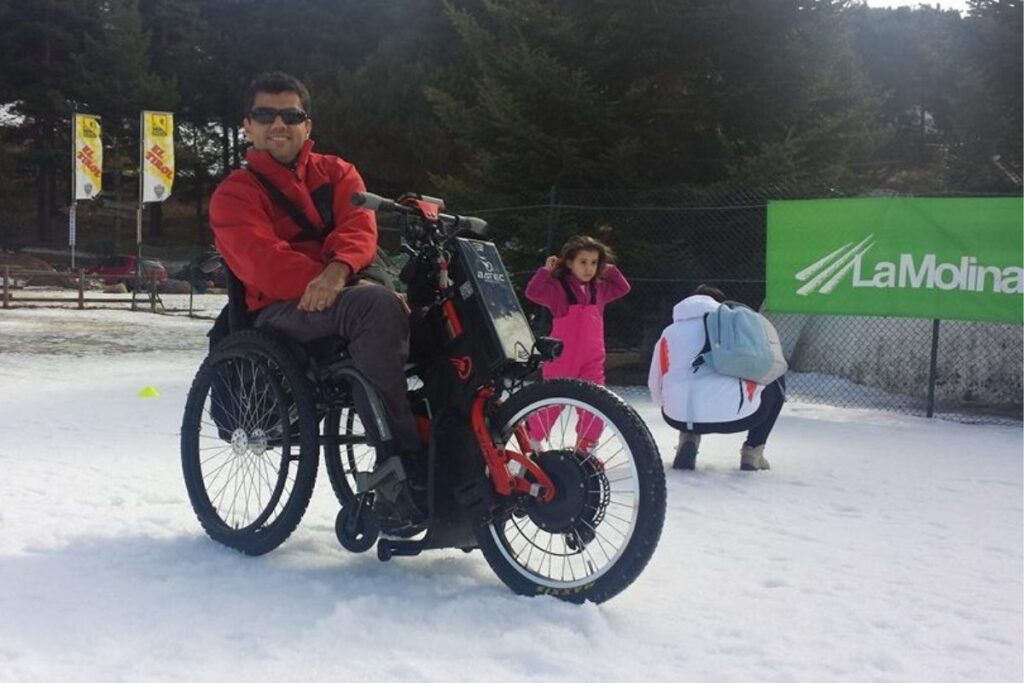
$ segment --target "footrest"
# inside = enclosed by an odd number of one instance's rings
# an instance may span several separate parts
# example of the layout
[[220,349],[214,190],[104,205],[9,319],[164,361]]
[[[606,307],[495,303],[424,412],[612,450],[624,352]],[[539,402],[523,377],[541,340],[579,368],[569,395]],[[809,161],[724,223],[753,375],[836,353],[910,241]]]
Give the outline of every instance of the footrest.
[[394,556],[415,556],[421,553],[426,547],[429,536],[429,531],[424,538],[416,540],[406,540],[382,538],[377,542],[377,552],[379,560],[385,562],[389,560]]
[[398,485],[406,479],[406,474],[400,458],[392,456],[379,465],[371,472],[364,472],[360,471],[355,473],[355,479],[357,490],[359,494],[375,489],[384,484],[384,488],[390,488]]

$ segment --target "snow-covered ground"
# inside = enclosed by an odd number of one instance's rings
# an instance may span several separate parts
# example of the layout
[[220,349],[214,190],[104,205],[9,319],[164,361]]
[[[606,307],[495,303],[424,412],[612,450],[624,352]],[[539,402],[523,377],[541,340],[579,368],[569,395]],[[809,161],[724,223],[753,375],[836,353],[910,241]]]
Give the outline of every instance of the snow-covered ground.
[[[178,467],[178,431],[185,393],[205,350],[208,322],[119,311],[0,310],[0,681],[97,681],[534,680],[1020,681],[1023,675],[1022,436],[1020,427],[978,426],[800,404],[787,405],[766,451],[775,469],[761,474],[737,471],[741,435],[705,438],[696,473],[668,472],[668,514],[660,546],[647,569],[630,589],[604,605],[571,606],[551,598],[517,598],[494,576],[479,553],[436,552],[379,564],[373,554],[347,555],[333,537],[335,502],[323,473],[302,526],[280,549],[260,558],[245,557],[209,541],[192,515]],[[645,396],[632,389],[626,395],[648,422],[669,462],[675,437]],[[136,397],[148,384],[162,392],[155,400]]]

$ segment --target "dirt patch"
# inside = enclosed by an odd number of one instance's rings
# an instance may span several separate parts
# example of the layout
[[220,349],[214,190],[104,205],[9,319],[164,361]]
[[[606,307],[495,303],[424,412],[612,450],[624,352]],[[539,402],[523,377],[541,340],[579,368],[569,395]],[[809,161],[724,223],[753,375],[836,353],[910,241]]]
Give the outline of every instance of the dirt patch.
[[22,253],[0,251],[0,270],[5,266],[10,266],[13,275],[15,270],[38,271],[49,271],[54,275],[33,275],[22,278],[17,278],[18,283],[23,286],[48,286],[78,289],[77,279],[72,276],[58,273],[51,264],[40,258]]
[[43,270],[54,271],[53,266],[42,259],[26,254],[0,251],[0,267],[7,266],[16,267],[28,270]]

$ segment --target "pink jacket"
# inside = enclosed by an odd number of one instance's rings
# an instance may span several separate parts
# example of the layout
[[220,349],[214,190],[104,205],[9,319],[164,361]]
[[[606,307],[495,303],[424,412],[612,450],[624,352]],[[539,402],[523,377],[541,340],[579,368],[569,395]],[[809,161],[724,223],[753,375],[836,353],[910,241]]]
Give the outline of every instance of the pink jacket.
[[[551,335],[564,341],[563,355],[543,367],[544,378],[563,377],[576,377],[603,384],[605,354],[603,316],[604,306],[626,295],[630,290],[630,285],[616,266],[606,266],[602,276],[585,284],[570,274],[562,281],[553,277],[544,267],[540,268],[527,285],[525,294],[528,299],[549,309],[554,317]],[[576,303],[571,302],[566,291],[566,285],[573,294]]]
[[[561,283],[545,268],[541,266],[527,285],[524,293],[528,299],[549,309],[555,319],[564,316],[568,313],[569,303]],[[596,292],[596,304],[603,310],[603,306],[624,296],[631,290],[630,284],[615,265],[608,265],[601,276],[594,280]],[[568,273],[565,279],[576,294],[579,303],[589,302],[589,293],[587,285]]]

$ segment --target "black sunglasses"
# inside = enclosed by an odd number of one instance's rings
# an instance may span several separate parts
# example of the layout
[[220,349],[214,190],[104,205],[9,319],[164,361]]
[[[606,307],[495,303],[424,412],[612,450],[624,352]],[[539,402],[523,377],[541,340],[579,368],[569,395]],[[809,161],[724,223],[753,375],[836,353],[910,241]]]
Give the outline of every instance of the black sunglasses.
[[309,117],[306,112],[296,108],[279,109],[271,107],[258,107],[251,110],[249,114],[249,118],[258,123],[266,125],[273,123],[275,119],[279,116],[286,125],[296,125],[306,121]]

